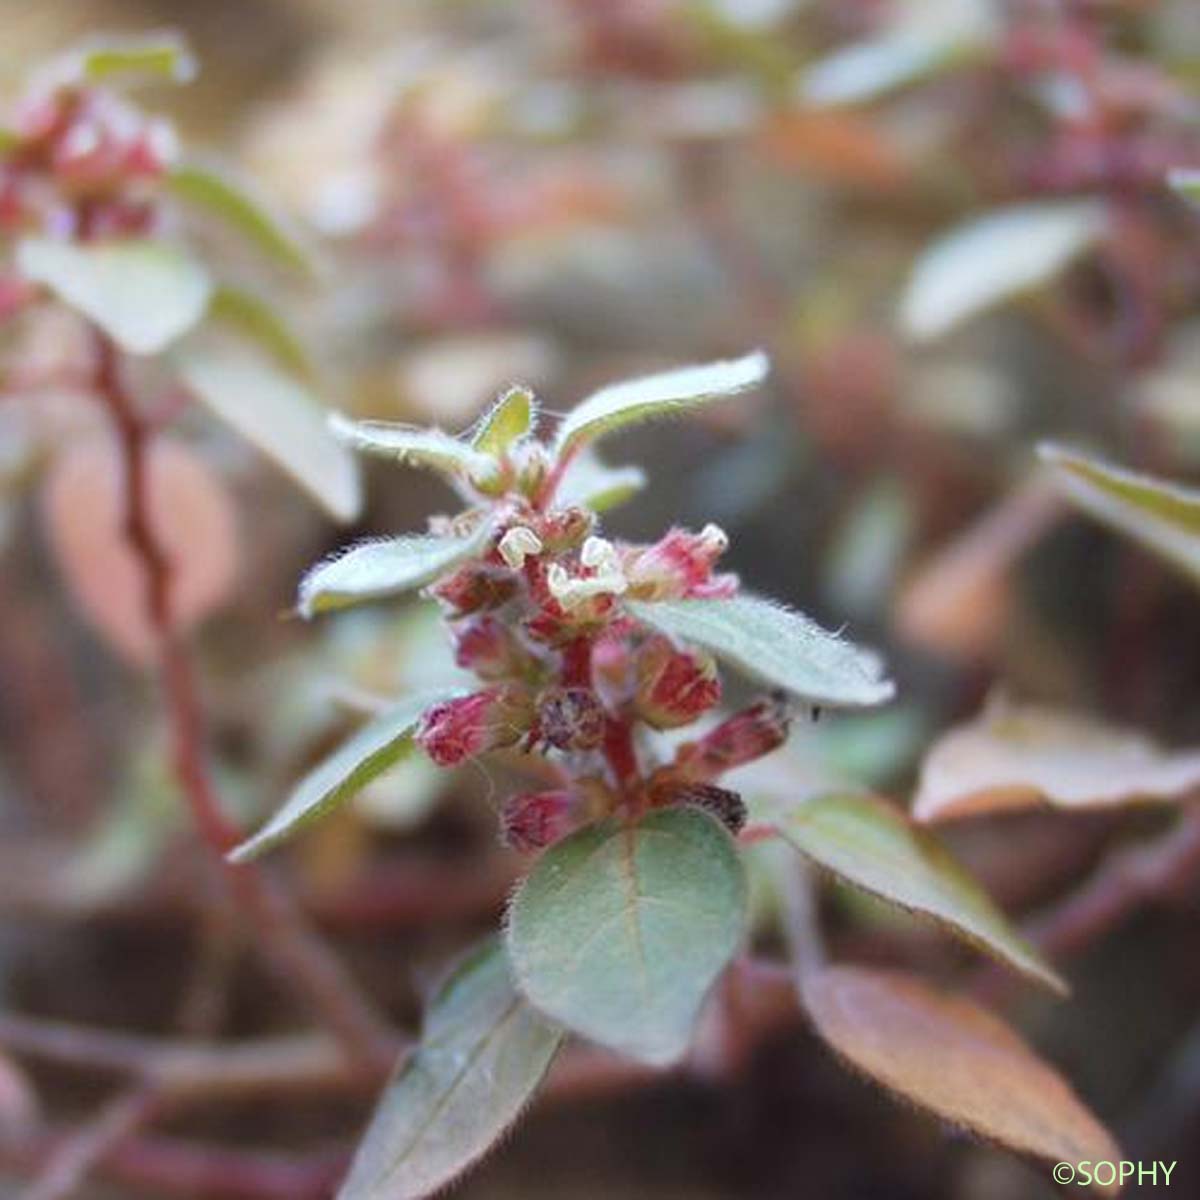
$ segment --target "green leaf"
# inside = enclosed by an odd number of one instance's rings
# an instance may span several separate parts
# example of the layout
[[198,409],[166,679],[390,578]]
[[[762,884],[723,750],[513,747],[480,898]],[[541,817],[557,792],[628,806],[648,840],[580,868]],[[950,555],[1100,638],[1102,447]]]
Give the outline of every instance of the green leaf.
[[1192,168],[1175,168],[1168,172],[1167,181],[1171,189],[1186,199],[1200,205],[1200,170]]
[[277,311],[269,302],[250,292],[223,283],[214,289],[206,317],[230,327],[266,352],[288,371],[304,379],[311,379],[313,374],[311,362],[305,349],[292,332]]
[[230,861],[243,862],[257,857],[300,830],[323,817],[397,762],[408,750],[412,733],[426,708],[460,693],[443,689],[408,696],[374,718],[299,781],[284,804],[259,831],[229,854]]
[[702,646],[756,680],[783,689],[811,703],[840,707],[865,707],[883,703],[894,696],[894,683],[882,677],[882,665],[875,654],[857,647],[804,616],[756,596],[742,595],[728,599],[691,599],[657,602],[627,601],[626,608],[639,621],[663,633]]
[[506,452],[514,441],[530,432],[534,422],[535,412],[533,394],[525,387],[512,387],[502,395],[480,421],[475,431],[471,444],[474,449],[483,454],[497,456]]
[[683,1056],[704,997],[735,951],[744,931],[746,908],[746,876],[730,836],[716,820],[696,808],[657,809],[634,826],[610,819],[586,827],[546,850],[515,894],[509,911],[507,942],[519,988],[540,1011],[585,1036],[648,1064],[664,1065]]
[[436,429],[424,429],[381,421],[355,421],[335,412],[330,418],[330,428],[342,442],[361,452],[394,460],[409,465],[430,468],[450,477],[485,484],[495,477],[498,466],[495,457]]
[[604,463],[591,451],[585,450],[573,459],[557,489],[555,500],[559,506],[579,506],[600,513],[624,503],[646,485],[646,475],[640,468],[633,466],[613,468]]
[[168,186],[175,196],[217,218],[263,252],[268,257],[286,267],[310,274],[315,270],[314,259],[301,234],[293,230],[282,216],[272,211],[270,204],[257,195],[249,184],[233,178],[224,171],[208,165],[186,163],[173,168],[168,179]]
[[122,76],[155,77],[178,83],[189,82],[196,75],[196,64],[182,39],[169,33],[160,32],[142,37],[94,38],[77,52],[80,75],[89,83],[109,82]]
[[1045,284],[1103,235],[1107,225],[1106,211],[1100,201],[1080,200],[1019,204],[972,219],[937,239],[917,260],[901,304],[900,323],[910,337],[923,341],[941,336],[960,323],[990,307]]
[[764,352],[758,351],[739,359],[687,367],[611,385],[591,395],[566,416],[559,428],[554,449],[558,456],[570,453],[586,443],[615,430],[635,423],[688,411],[710,401],[735,395],[759,384],[767,375],[770,363]]
[[420,1043],[402,1062],[383,1095],[337,1200],[416,1200],[441,1190],[482,1156],[517,1118],[543,1079],[561,1043],[562,1032],[539,1016],[515,990],[503,946],[493,938],[469,956],[438,992],[429,1009]]
[[1200,584],[1200,490],[1123,469],[1057,445],[1043,444],[1037,450],[1042,461],[1050,465],[1059,484],[1074,503],[1084,511],[1171,562]]
[[329,431],[325,410],[311,392],[273,365],[247,352],[220,352],[196,349],[180,355],[177,365],[182,380],[214,414],[280,466],[337,520],[350,521],[359,511],[361,499],[357,461]]
[[1014,967],[1021,973],[1063,994],[1068,989],[1059,977],[1013,929],[985,892],[928,831],[913,827],[901,813],[878,798],[863,794],[830,794],[806,800],[782,813],[773,821],[781,836],[794,848],[847,883],[909,911],[928,916],[981,949]]
[[52,290],[62,301],[96,324],[127,352],[146,355],[158,353],[198,323],[207,309],[211,292],[210,277],[200,265],[173,246],[149,240],[129,239],[82,245],[41,238],[27,238],[18,243],[15,263],[21,275]]
[[481,552],[491,535],[491,527],[485,522],[468,537],[458,538],[421,535],[369,540],[351,546],[343,552],[318,564],[307,573],[300,584],[298,607],[303,616],[310,617],[318,613],[381,599],[425,586],[464,560]]

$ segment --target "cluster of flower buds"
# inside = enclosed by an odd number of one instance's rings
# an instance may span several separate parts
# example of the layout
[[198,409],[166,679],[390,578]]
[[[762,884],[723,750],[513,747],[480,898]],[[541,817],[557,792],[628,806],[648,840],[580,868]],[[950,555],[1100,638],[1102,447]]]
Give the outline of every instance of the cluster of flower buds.
[[580,507],[541,507],[532,499],[546,477],[546,464],[533,452],[509,471],[514,488],[490,500],[490,536],[484,550],[428,589],[441,603],[451,631],[457,663],[480,678],[483,689],[439,704],[426,712],[414,736],[434,762],[448,767],[490,750],[509,747],[550,757],[561,769],[565,784],[552,790],[514,795],[501,809],[502,838],[515,849],[534,850],[555,842],[583,821],[618,810],[636,812],[647,807],[692,803],[707,809],[736,832],[746,817],[738,795],[714,783],[724,772],[776,749],[786,736],[788,713],[783,702],[770,698],[720,724],[698,741],[684,743],[670,763],[647,762],[654,741],[639,730],[674,730],[690,725],[714,709],[722,697],[717,665],[710,655],[641,626],[623,606],[626,599],[657,601],[734,595],[737,577],[715,570],[728,538],[713,524],[696,533],[676,527],[650,546],[609,540],[597,534],[594,514]]

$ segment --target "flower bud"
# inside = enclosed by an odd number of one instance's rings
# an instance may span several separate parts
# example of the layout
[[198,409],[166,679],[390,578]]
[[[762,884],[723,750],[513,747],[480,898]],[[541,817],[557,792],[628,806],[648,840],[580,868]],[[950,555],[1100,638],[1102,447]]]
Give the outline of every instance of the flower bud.
[[515,850],[526,852],[543,848],[560,839],[570,832],[578,819],[580,806],[574,793],[565,789],[513,795],[503,803],[500,816],[500,835],[502,843]]
[[649,600],[673,599],[696,596],[730,596],[737,588],[736,576],[712,574],[714,565],[728,547],[728,537],[717,525],[709,524],[698,534],[679,528],[673,528],[654,545],[634,553],[626,562],[625,569],[630,593],[638,599]]
[[461,622],[454,631],[456,664],[489,682],[522,676],[532,664],[532,658],[518,640],[511,628],[492,614],[481,614]]
[[716,818],[736,837],[747,821],[747,809],[742,797],[735,791],[708,783],[681,783],[669,788],[664,788],[654,796],[655,802],[661,804],[685,804],[700,808]]
[[451,766],[489,750],[511,745],[518,741],[529,725],[530,709],[527,693],[521,687],[499,686],[436,704],[424,713],[414,739],[438,766]]
[[786,739],[790,723],[791,711],[786,699],[779,695],[772,696],[727,719],[697,741],[680,748],[676,764],[684,770],[689,778],[704,781],[718,777],[725,772],[764,756],[779,747]]
[[600,745],[604,739],[607,717],[604,707],[593,691],[582,687],[548,689],[540,698],[537,715],[537,729],[541,740],[558,749],[569,750],[591,749]]
[[509,571],[479,563],[468,563],[430,588],[430,594],[445,604],[453,616],[463,616],[484,610],[496,608],[508,601],[517,591],[518,584]]
[[560,554],[580,547],[589,536],[595,524],[595,516],[581,507],[569,507],[548,513],[543,519],[539,531],[548,553]]
[[637,655],[637,685],[634,704],[640,718],[656,729],[671,729],[690,724],[719,701],[721,691],[716,665],[711,656],[699,651],[678,649],[666,637],[654,636],[641,647]]

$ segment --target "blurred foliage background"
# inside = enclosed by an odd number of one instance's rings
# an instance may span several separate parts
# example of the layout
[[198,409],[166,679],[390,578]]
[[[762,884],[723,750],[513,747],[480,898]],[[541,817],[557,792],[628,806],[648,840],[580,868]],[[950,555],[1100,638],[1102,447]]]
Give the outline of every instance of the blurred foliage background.
[[[1190,0],[443,0],[439,2],[4,0],[0,76],[14,86],[33,63],[88,33],[180,29],[202,67],[191,87],[145,94],[193,140],[227,157],[321,236],[327,269],[319,287],[280,291],[319,367],[328,403],[360,415],[464,428],[505,384],[529,382],[553,413],[610,379],[765,346],[775,362],[768,388],[703,420],[626,436],[611,457],[645,465],[651,486],[605,522],[616,533],[650,537],[667,524],[721,523],[743,579],[886,651],[902,698],[881,716],[825,719],[802,740],[807,769],[868,780],[906,803],[931,742],[996,692],[1128,728],[1177,748],[1200,742],[1200,625],[1193,583],[1142,548],[1071,511],[1038,471],[1033,447],[1048,438],[1180,481],[1200,476],[1200,211],[1165,185],[1171,168],[1200,168],[1200,9]],[[82,621],[48,544],[41,466],[88,414],[63,390],[0,405],[0,920],[0,985],[6,1006],[116,1028],[250,1033],[290,1026],[288,1001],[244,964],[228,912],[186,901],[204,882],[170,791],[154,694]],[[670,1079],[627,1095],[537,1107],[523,1132],[457,1189],[465,1196],[1029,1197],[1051,1193],[1044,1175],[943,1132],[850,1077],[798,1026],[754,1052],[735,1077]],[[356,700],[444,670],[422,615],[381,610],[306,625],[286,618],[302,568],[347,538],[249,449],[185,415],[189,437],[235,499],[238,574],[200,635],[213,737],[224,784],[250,822],[353,723]],[[516,865],[493,841],[494,781],[468,774],[441,784],[402,774],[286,852],[303,900],[397,1017],[413,1021],[440,964],[499,911]],[[1200,961],[1196,874],[1073,951],[1068,1003],[1002,991],[1000,1000],[1115,1130],[1130,1159],[1177,1159],[1180,1188],[1200,1180]],[[1010,912],[1028,916],[1054,903],[1132,841],[1154,839],[1175,818],[1163,804],[1069,812],[1032,807],[951,825],[948,836]],[[309,1151],[342,1144],[363,1119],[359,1103],[319,1099],[189,1117],[188,1132]],[[834,890],[826,900],[841,944],[871,962],[913,957],[951,975],[965,966],[935,937]],[[431,480],[372,465],[359,532],[418,529],[451,498]],[[73,1073],[48,1070],[36,1080],[42,1104],[58,1113],[87,1112],[97,1095]]]

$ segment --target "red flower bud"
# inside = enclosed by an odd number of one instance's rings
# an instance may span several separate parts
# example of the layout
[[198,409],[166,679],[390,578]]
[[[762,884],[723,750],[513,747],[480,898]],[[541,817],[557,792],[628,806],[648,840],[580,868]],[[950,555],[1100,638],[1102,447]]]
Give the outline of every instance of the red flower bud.
[[737,586],[736,577],[731,575],[713,575],[714,564],[728,546],[728,538],[718,526],[709,524],[698,534],[679,528],[673,528],[655,544],[646,549],[635,551],[626,561],[625,570],[629,583],[629,593],[639,599],[656,600],[701,596],[710,597],[733,595]]
[[465,620],[454,630],[455,646],[455,658],[458,665],[489,681],[509,679],[523,675],[533,663],[532,658],[519,641],[513,630],[493,615],[483,614]]
[[605,709],[595,693],[585,687],[550,689],[543,693],[538,706],[537,727],[539,738],[549,745],[564,750],[592,749],[600,745],[604,738],[607,720]]
[[501,839],[504,844],[518,851],[530,851],[543,848],[560,839],[572,830],[578,818],[580,806],[574,793],[568,790],[552,790],[538,793],[523,793],[508,798],[501,809]]
[[725,772],[764,756],[779,747],[786,739],[790,723],[791,712],[785,698],[774,695],[725,720],[698,740],[681,748],[676,761],[691,779],[703,781],[718,777]]
[[489,750],[511,745],[518,741],[528,727],[530,710],[527,693],[522,688],[499,686],[434,705],[424,713],[414,739],[438,766],[451,766]]
[[453,616],[461,616],[498,607],[514,596],[518,585],[511,572],[506,569],[477,563],[469,563],[431,587],[430,593],[445,604]]
[[717,703],[722,692],[715,661],[704,652],[678,649],[666,637],[654,636],[639,649],[637,656],[637,683],[635,706],[639,716],[655,729],[672,729],[689,724]]

